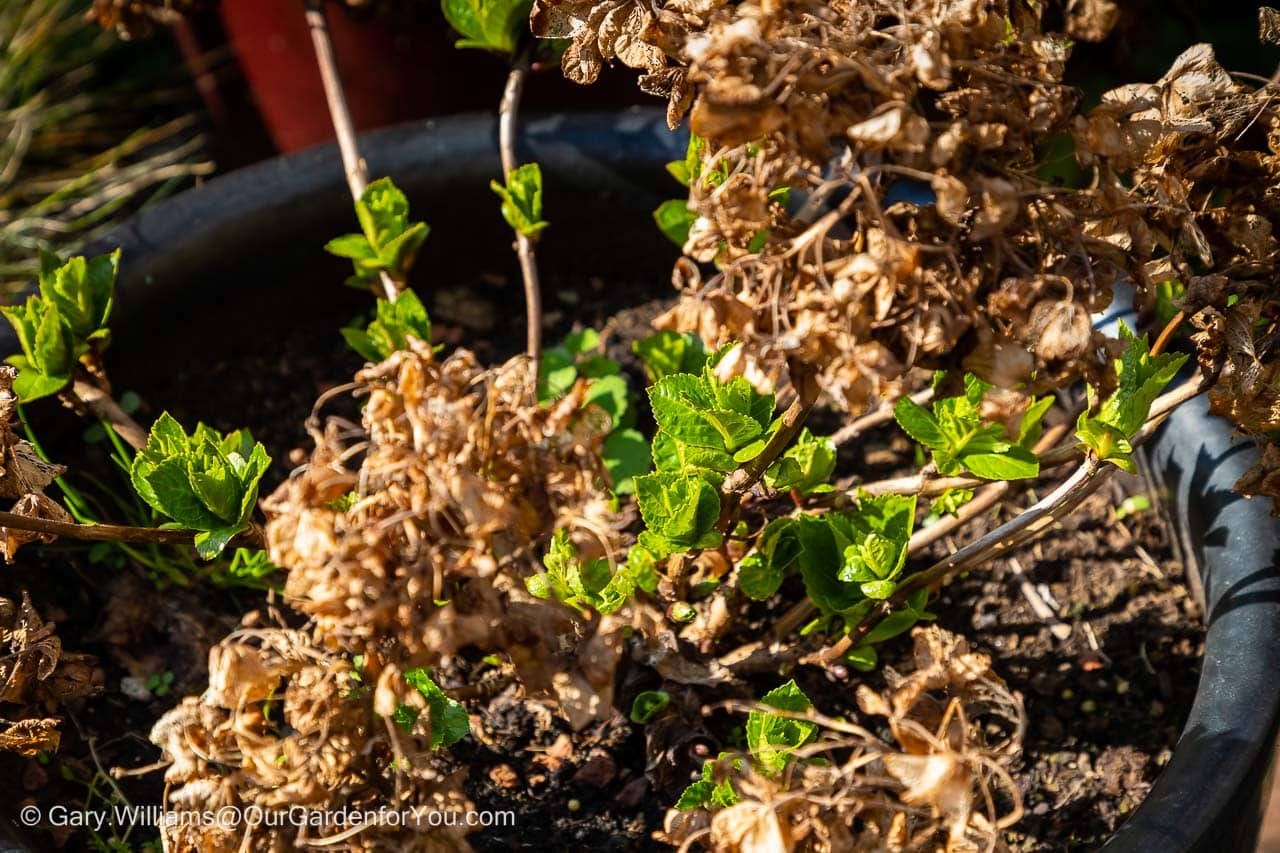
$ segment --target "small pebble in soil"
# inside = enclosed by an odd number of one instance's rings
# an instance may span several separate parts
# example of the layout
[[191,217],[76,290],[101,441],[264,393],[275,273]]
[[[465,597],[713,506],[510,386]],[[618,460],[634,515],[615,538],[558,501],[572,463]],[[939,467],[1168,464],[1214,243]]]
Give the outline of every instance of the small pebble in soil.
[[1082,700],[1080,707],[1082,712],[1086,714],[1092,714],[1096,712],[1098,707],[1096,701],[1091,699]]
[[569,799],[566,805],[568,811],[573,812],[578,812],[581,808],[581,802],[577,799]]
[[123,694],[132,699],[141,702],[149,702],[153,697],[144,680],[133,676],[126,676],[120,679],[120,689]]

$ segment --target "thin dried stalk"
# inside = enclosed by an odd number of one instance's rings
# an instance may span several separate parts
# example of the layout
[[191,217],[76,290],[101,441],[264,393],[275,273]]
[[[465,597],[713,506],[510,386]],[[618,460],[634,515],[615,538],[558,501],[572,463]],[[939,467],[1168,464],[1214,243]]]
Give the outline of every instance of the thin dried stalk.
[[[872,412],[854,420],[831,435],[832,442],[838,447],[850,442],[859,437],[866,432],[884,425],[894,420],[894,405],[885,404]],[[934,398],[934,391],[931,387],[910,395],[910,399],[923,406]]]
[[71,388],[74,399],[82,403],[95,416],[107,424],[130,445],[135,449],[140,450],[147,444],[147,433],[112,397],[97,386],[84,380],[76,380]]
[[[359,151],[356,134],[338,68],[322,0],[306,0],[306,19],[310,31],[327,103],[342,159],[346,178],[353,201],[358,202],[368,184],[368,167]],[[399,292],[396,284],[386,272],[382,271],[379,278],[385,297],[388,301],[395,301]]]
[[[511,174],[518,166],[516,151],[520,103],[525,83],[531,67],[532,42],[517,54],[510,69],[499,108],[499,147],[504,179],[509,182]],[[526,353],[532,362],[534,374],[538,374],[541,356],[542,313],[540,285],[534,241],[516,229],[515,244],[525,291],[527,326]]]
[[[86,541],[143,542],[161,544],[192,544],[196,533],[191,531],[129,526],[110,524],[83,524],[32,517],[0,511],[0,528],[28,531]],[[255,526],[236,536],[231,544],[262,546],[261,531]]]

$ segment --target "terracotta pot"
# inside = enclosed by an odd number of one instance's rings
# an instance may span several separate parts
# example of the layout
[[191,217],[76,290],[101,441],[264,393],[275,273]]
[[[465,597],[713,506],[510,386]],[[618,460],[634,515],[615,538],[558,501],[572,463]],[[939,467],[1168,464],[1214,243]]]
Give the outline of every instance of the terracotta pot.
[[[486,106],[496,102],[502,81],[502,65],[491,57],[454,50],[445,22],[437,15],[409,25],[393,26],[378,20],[354,18],[334,3],[328,8],[328,22],[356,129],[366,130],[439,113]],[[272,141],[282,151],[293,151],[334,138],[301,0],[221,0],[220,13],[227,38]]]

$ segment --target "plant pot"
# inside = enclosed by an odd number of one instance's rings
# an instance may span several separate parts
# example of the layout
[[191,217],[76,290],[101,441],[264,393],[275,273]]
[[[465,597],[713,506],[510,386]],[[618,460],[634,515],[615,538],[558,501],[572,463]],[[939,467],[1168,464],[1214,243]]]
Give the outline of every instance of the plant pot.
[[[360,131],[462,108],[479,108],[493,99],[502,82],[501,64],[486,56],[469,56],[453,49],[442,19],[433,11],[432,19],[411,22],[406,26],[354,18],[336,4],[328,7],[328,22],[353,121]],[[295,0],[226,0],[220,4],[220,17],[230,45],[273,142],[281,151],[290,152],[333,139],[333,132],[303,5]],[[472,66],[471,85],[462,85],[456,65]]]
[[[435,4],[425,4],[392,21],[349,13],[338,4],[327,4],[327,18],[348,103],[357,131],[367,131],[396,123],[462,111],[487,109],[496,104],[507,76],[505,62],[486,51],[454,48],[457,37]],[[280,152],[291,152],[332,140],[334,136],[311,38],[299,0],[222,0],[218,7],[222,27],[268,134]],[[597,85],[586,87],[569,82],[557,72],[539,75],[525,98],[526,110],[542,105],[559,109],[633,104],[648,97],[637,92],[633,72],[609,68]]]
[[[1178,410],[1150,447],[1149,458],[1192,571],[1197,573],[1209,622],[1205,659],[1196,701],[1174,756],[1144,803],[1106,847],[1113,851],[1212,851],[1253,849],[1268,785],[1280,693],[1280,581],[1274,573],[1280,530],[1264,502],[1239,499],[1229,489],[1256,456],[1249,442],[1233,440],[1227,423],[1208,416],[1202,399]],[[318,250],[327,238],[352,229],[351,208],[336,147],[329,146],[279,158],[217,179],[143,212],[102,244],[124,248],[111,370],[123,388],[231,352],[246,338],[272,334],[284,317],[338,343],[334,329],[369,298],[338,287],[346,267]],[[663,173],[662,164],[683,154],[683,140],[668,132],[659,111],[635,110],[624,113],[542,118],[526,123],[520,159],[539,161],[546,177],[547,217],[552,223],[540,249],[543,270],[565,269],[594,274],[646,274],[661,293],[674,253],[650,222],[650,210],[679,189]],[[477,259],[510,272],[510,314],[520,315],[518,279],[506,232],[485,183],[499,172],[494,118],[465,116],[399,127],[363,136],[361,145],[373,176],[392,175],[433,230],[417,263],[419,293],[449,280],[468,281]],[[249,287],[250,282],[311,281],[305,292]],[[605,238],[584,248],[574,236],[601,233]],[[11,333],[4,331],[4,347],[15,349]]]

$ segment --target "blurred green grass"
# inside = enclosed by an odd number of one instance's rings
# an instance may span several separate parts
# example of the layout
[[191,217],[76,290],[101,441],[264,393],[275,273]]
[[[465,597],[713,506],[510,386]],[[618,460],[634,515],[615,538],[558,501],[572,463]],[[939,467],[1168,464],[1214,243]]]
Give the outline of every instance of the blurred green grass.
[[0,183],[0,301],[10,301],[28,285],[37,268],[40,248],[72,254],[142,205],[169,194],[214,170],[201,132],[196,93],[170,40],[163,35],[143,42],[125,43],[86,20],[87,0],[0,0]]

